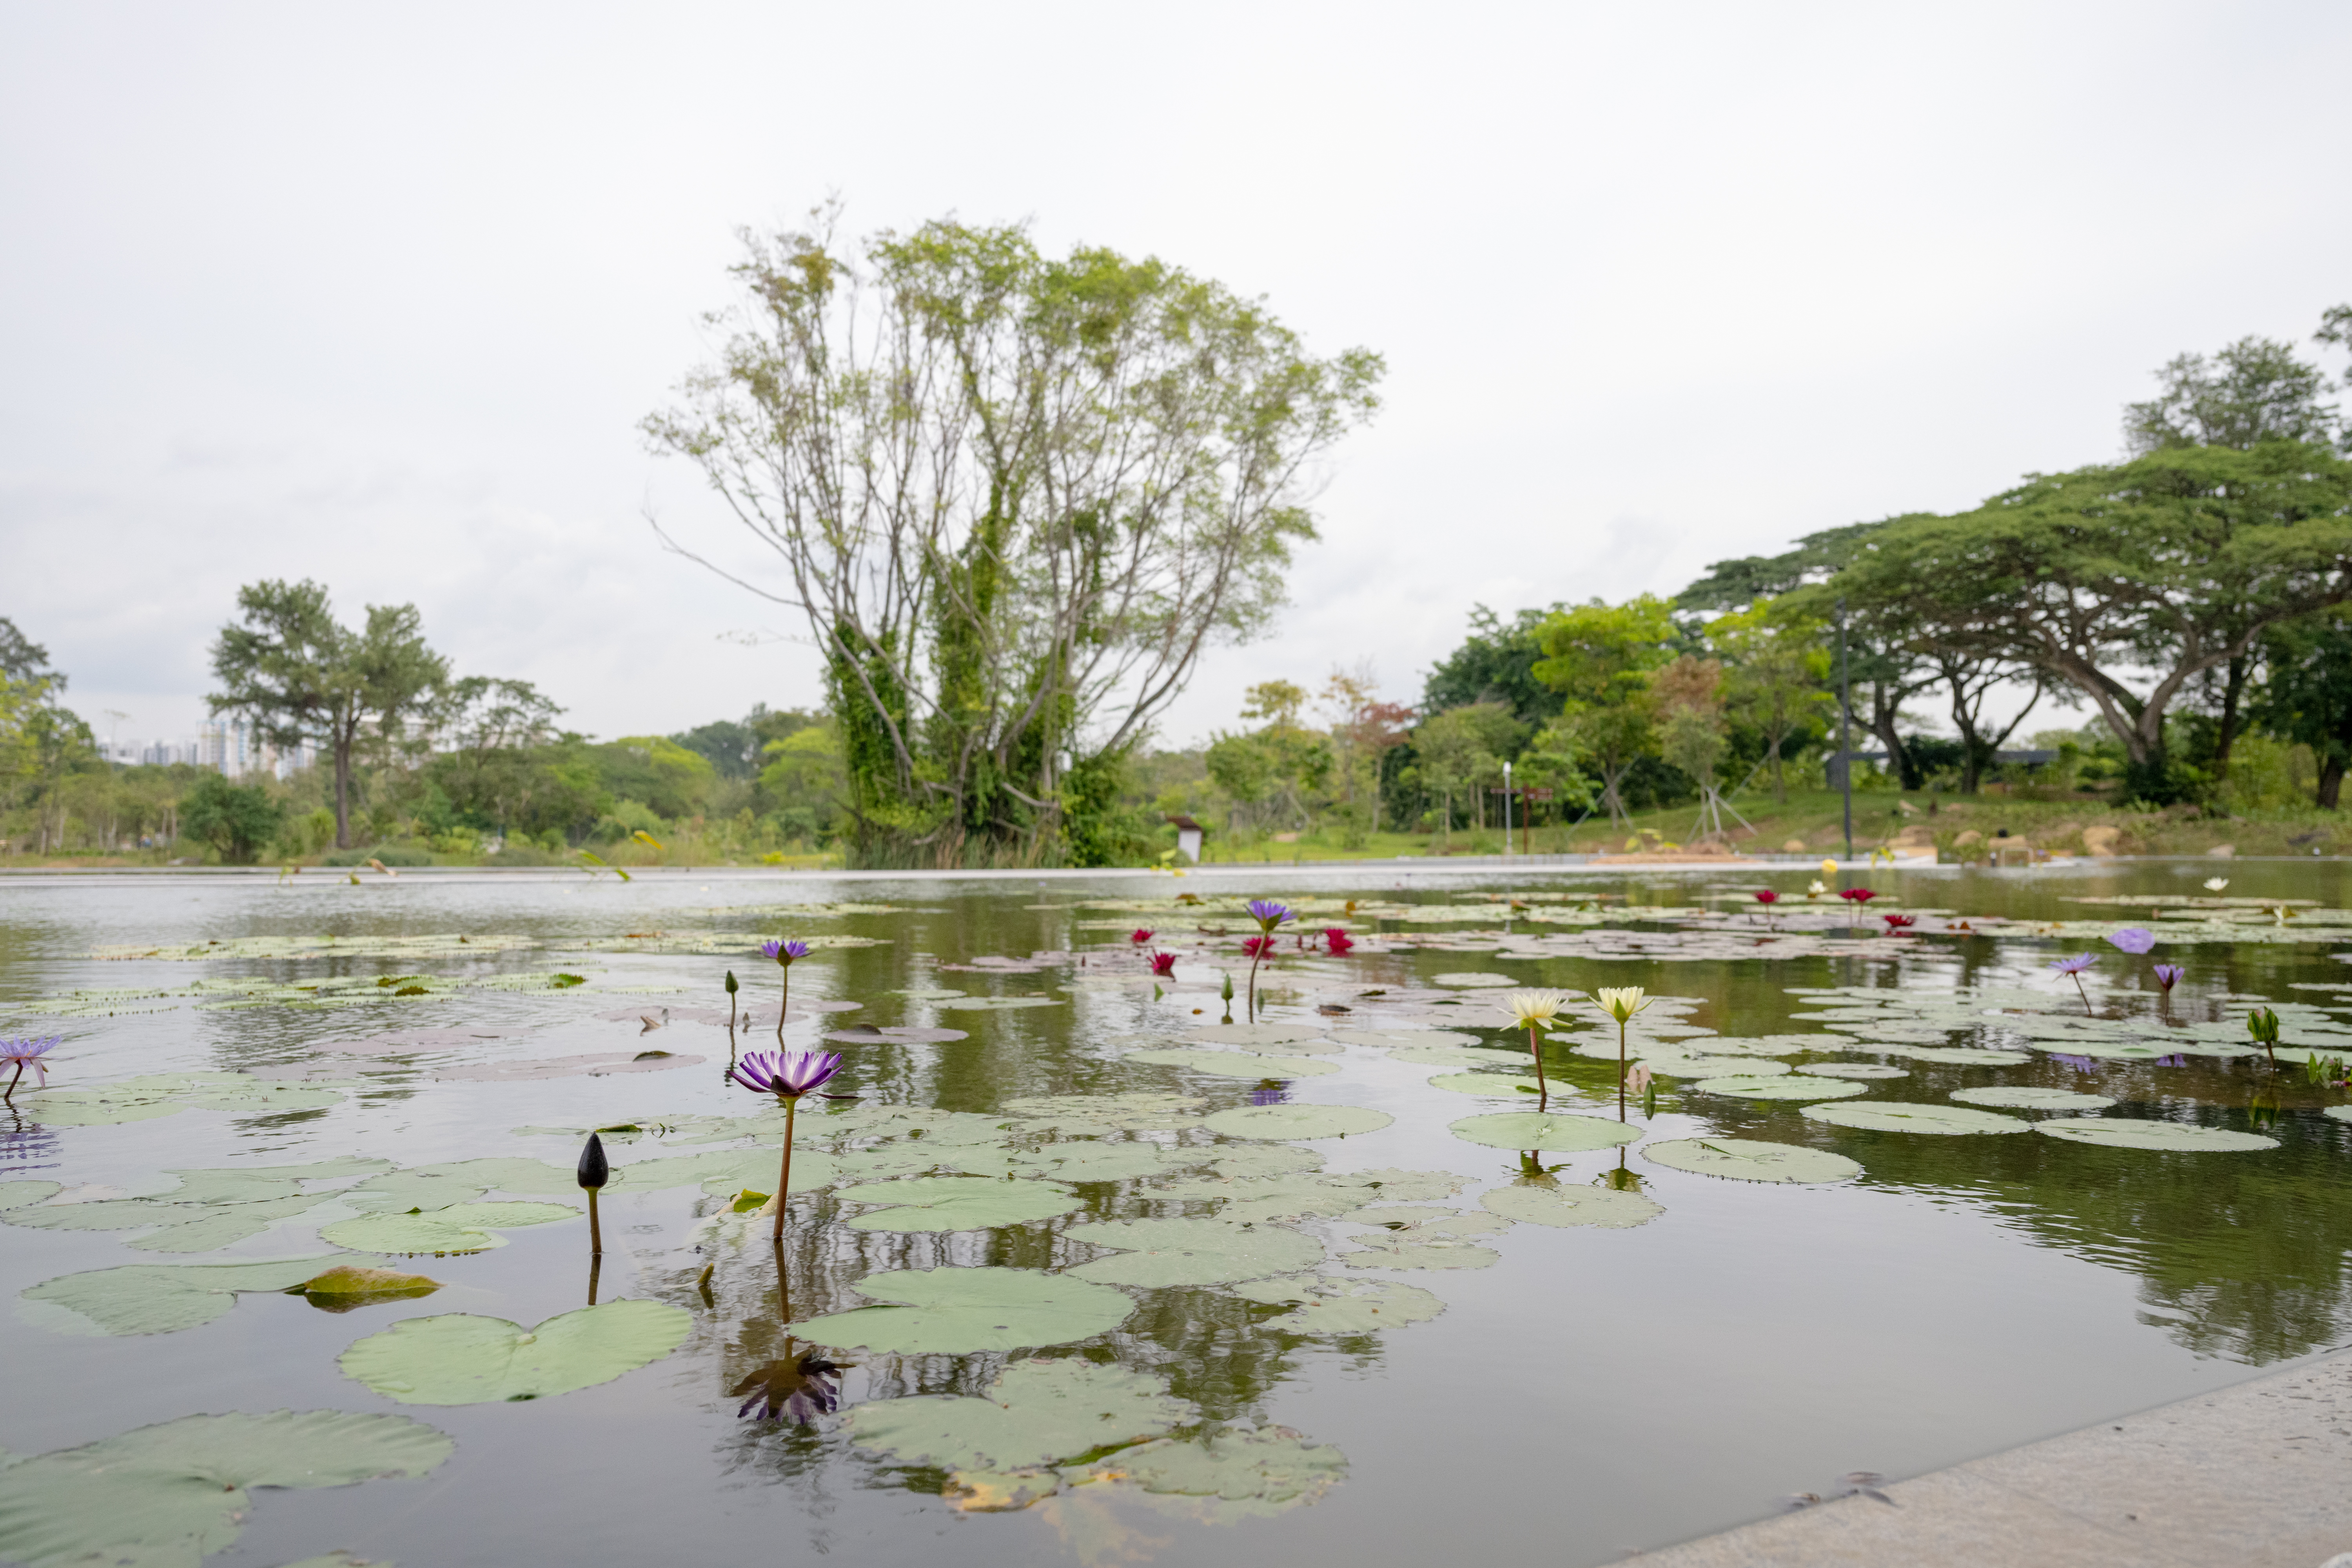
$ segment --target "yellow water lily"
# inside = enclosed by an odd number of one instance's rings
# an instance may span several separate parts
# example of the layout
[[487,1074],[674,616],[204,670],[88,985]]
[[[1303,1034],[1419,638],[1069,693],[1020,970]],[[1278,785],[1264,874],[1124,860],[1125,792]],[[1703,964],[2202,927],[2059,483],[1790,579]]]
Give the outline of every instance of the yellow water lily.
[[1643,987],[1601,988],[1596,994],[1601,1009],[1622,1026],[1633,1016],[1645,1009],[1652,1002]]
[[1563,993],[1538,990],[1512,991],[1502,999],[1517,1026],[1531,1028],[1550,1028],[1570,1000]]

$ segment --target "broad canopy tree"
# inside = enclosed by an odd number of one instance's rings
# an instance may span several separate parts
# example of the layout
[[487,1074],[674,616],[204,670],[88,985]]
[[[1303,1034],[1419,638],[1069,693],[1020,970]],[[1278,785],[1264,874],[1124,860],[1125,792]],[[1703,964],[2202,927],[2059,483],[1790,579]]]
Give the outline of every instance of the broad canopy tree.
[[837,242],[829,208],[803,231],[746,238],[739,304],[710,318],[724,350],[642,427],[656,450],[688,458],[774,566],[736,570],[663,539],[802,616],[824,663],[862,859],[950,865],[992,859],[1036,863],[1066,852],[1071,803],[1099,798],[1212,644],[1245,639],[1270,625],[1291,547],[1316,535],[1309,502],[1321,458],[1375,410],[1381,360],[1361,349],[1318,359],[1260,303],[1160,261],[1085,246],[1052,258],[1022,230],[940,221],[853,245]]

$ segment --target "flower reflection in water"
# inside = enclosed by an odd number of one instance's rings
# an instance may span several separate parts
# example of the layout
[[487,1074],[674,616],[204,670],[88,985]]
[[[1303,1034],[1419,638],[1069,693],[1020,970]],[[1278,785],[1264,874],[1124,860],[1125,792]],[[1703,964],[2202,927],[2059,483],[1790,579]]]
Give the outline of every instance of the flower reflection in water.
[[841,1365],[824,1359],[814,1348],[794,1356],[789,1353],[794,1342],[787,1341],[787,1356],[753,1371],[730,1392],[731,1397],[744,1397],[737,1416],[769,1421],[791,1420],[794,1426],[806,1426],[817,1415],[833,1414],[839,1408]]
[[1250,1090],[1250,1103],[1255,1106],[1278,1105],[1288,1102],[1288,1086],[1286,1081],[1267,1079]]

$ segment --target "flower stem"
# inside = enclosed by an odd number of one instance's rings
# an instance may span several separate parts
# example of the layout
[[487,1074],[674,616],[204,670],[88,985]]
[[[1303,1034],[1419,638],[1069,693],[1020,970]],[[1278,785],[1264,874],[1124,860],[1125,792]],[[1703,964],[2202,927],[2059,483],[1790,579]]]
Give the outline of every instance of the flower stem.
[[780,1247],[782,1241],[788,1205],[789,1184],[797,1097],[786,1098],[787,1125],[776,1202],[777,1205],[772,1232],[772,1241]]
[[2079,994],[2084,1003],[2086,1016],[2094,1015],[2094,1011],[2088,1001],[2086,989],[2084,987],[2079,972],[2073,976],[2076,982]]
[[1626,1101],[1626,1019],[1620,1018],[1620,1072],[1618,1089],[1619,1108],[1621,1123],[1627,1121]]
[[5,1102],[13,1110],[13,1093],[21,1078],[25,1064],[21,1060],[16,1063],[15,1072],[5,1093],[0,1093],[0,1102]]
[[587,1189],[592,1237],[592,1257],[601,1258],[603,1252],[597,1189],[592,1187]]
[[780,1007],[776,1036],[779,1047],[782,1047],[785,1018],[789,1004],[789,971],[787,966],[780,971]]
[[1255,1023],[1255,983],[1259,963],[1264,954],[1265,939],[1262,939],[1260,944],[1252,953],[1253,961],[1248,981],[1246,997],[1246,1007],[1248,1021]]
[[1531,1023],[1528,1030],[1531,1054],[1534,1058],[1539,1089],[1538,1112],[1548,1111],[1548,1084],[1545,1077],[1536,1026]]

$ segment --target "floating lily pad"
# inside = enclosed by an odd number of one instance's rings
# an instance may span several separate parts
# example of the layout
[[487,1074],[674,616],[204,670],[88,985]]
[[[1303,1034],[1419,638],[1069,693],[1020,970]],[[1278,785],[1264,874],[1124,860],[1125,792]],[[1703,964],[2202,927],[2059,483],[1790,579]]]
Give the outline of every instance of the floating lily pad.
[[1238,1047],[1283,1047],[1314,1055],[1313,1046],[1328,1044],[1321,1028],[1309,1023],[1268,1023],[1217,1025],[1189,1030],[1185,1037],[1193,1041]]
[[1693,1079],[1734,1077],[1754,1079],[1782,1076],[1794,1071],[1788,1064],[1766,1058],[1720,1057],[1693,1057],[1644,1054],[1640,1059],[1655,1076]]
[[1198,1407],[1170,1394],[1164,1377],[1076,1361],[1029,1362],[1013,1365],[980,1397],[930,1396],[901,1397],[860,1405],[845,1422],[856,1447],[887,1455],[898,1463],[964,1471],[1008,1471],[1045,1465],[1158,1436],[1200,1419]]
[[848,1045],[874,1043],[898,1044],[933,1044],[950,1043],[970,1038],[969,1032],[950,1028],[898,1026],[862,1026],[828,1033],[823,1037],[829,1042]]
[[1264,1139],[1316,1139],[1369,1133],[1391,1125],[1394,1118],[1384,1112],[1362,1107],[1297,1104],[1237,1107],[1204,1117],[1202,1123],[1209,1131],[1229,1137]]
[[1563,1187],[1531,1184],[1517,1184],[1490,1189],[1480,1196],[1483,1206],[1496,1215],[1513,1221],[1558,1227],[1629,1228],[1645,1224],[1665,1211],[1662,1205],[1637,1193],[1587,1186]]
[[64,1189],[59,1183],[43,1180],[21,1180],[0,1183],[0,1211],[43,1203]]
[[1426,1289],[1401,1283],[1318,1275],[1305,1275],[1239,1283],[1233,1287],[1233,1294],[1267,1305],[1289,1305],[1293,1310],[1265,1321],[1266,1326],[1308,1336],[1355,1334],[1401,1327],[1434,1318],[1444,1310],[1444,1301]]
[[1359,1027],[1335,1030],[1328,1037],[1337,1043],[1394,1050],[1406,1049],[1418,1050],[1478,1047],[1482,1041],[1479,1036],[1459,1031],[1431,1028],[1405,1029],[1370,1029]]
[[1474,1068],[1486,1067],[1530,1067],[1533,1059],[1528,1051],[1486,1047],[1434,1047],[1412,1046],[1391,1047],[1388,1053],[1390,1060],[1418,1066]]
[[1829,1079],[1794,1073],[1784,1076],[1764,1076],[1747,1074],[1700,1080],[1693,1086],[1696,1090],[1748,1099],[1815,1100],[1845,1098],[1864,1093],[1866,1085],[1847,1079]]
[[982,1175],[1034,1176],[1069,1182],[1103,1182],[1127,1180],[1162,1173],[1190,1164],[1205,1163],[1213,1151],[1202,1147],[1185,1153],[1145,1142],[1113,1142],[1086,1141],[1052,1143],[1033,1151],[1008,1149],[950,1151],[953,1157],[944,1163],[956,1171]]
[[22,1291],[26,1318],[36,1326],[60,1332],[85,1335],[129,1336],[175,1332],[214,1321],[230,1310],[237,1292],[280,1291],[317,1274],[323,1258],[317,1256],[289,1259],[197,1265],[132,1264],[68,1275],[45,1281]]
[[1298,1232],[1273,1226],[1216,1219],[1168,1218],[1077,1226],[1064,1233],[1066,1239],[1118,1250],[1116,1256],[1096,1259],[1066,1271],[1072,1277],[1102,1284],[1150,1288],[1230,1283],[1306,1268],[1323,1260],[1323,1244]]
[[2032,1059],[2023,1052],[1958,1047],[1917,1047],[1899,1044],[1881,1047],[1864,1046],[1859,1048],[1882,1050],[1884,1054],[1898,1056],[1909,1059],[1946,1065],[2010,1067],[2027,1065]]
[[1188,1201],[1223,1201],[1220,1219],[1255,1223],[1344,1214],[1372,1201],[1417,1201],[1448,1197],[1460,1190],[1465,1179],[1450,1173],[1378,1169],[1366,1171],[1216,1179],[1200,1178],[1163,1185],[1147,1195]]
[[1251,1079],[1322,1076],[1339,1071],[1337,1065],[1307,1058],[1253,1054],[1242,1051],[1148,1049],[1126,1053],[1124,1060],[1180,1068],[1210,1075]]
[[1234,1515],[1268,1515],[1314,1501],[1347,1475],[1347,1460],[1338,1447],[1314,1445],[1281,1427],[1250,1430],[1231,1428],[1188,1443],[1163,1438],[1118,1452],[1070,1477],[1077,1484],[1118,1482],[1157,1495],[1222,1500]]
[[1762,1141],[1727,1138],[1698,1138],[1654,1142],[1643,1146],[1643,1156],[1657,1163],[1685,1172],[1755,1182],[1782,1184],[1842,1182],[1861,1175],[1864,1167],[1847,1156],[1809,1147]]
[[2341,1104],[2323,1108],[2323,1114],[2327,1117],[2341,1121],[2352,1122],[2352,1104]]
[[1087,1135],[1123,1130],[1163,1129],[1189,1125],[1206,1101],[1201,1097],[1171,1092],[1134,1091],[1109,1095],[1048,1095],[1020,1098],[1003,1102],[1003,1114],[1019,1119],[1024,1131],[1060,1131]]
[[2025,1132],[2033,1131],[2036,1124],[2019,1119],[1958,1106],[1889,1101],[1876,1101],[1861,1104],[1821,1104],[1805,1106],[1801,1113],[1811,1119],[1862,1130],[1952,1135]]
[[1087,1339],[1117,1327],[1135,1308],[1129,1297],[1108,1286],[1028,1269],[950,1267],[925,1270],[898,1270],[866,1276],[853,1288],[865,1298],[889,1304],[858,1308],[791,1326],[797,1337],[825,1346],[906,1353],[955,1354],[1045,1347]]
[[1444,1235],[1420,1235],[1414,1227],[1401,1233],[1352,1238],[1365,1242],[1363,1247],[1339,1258],[1344,1268],[1406,1270],[1476,1268],[1489,1267],[1500,1260],[1500,1254],[1488,1247]]
[[1897,1079],[1909,1076],[1908,1070],[1884,1064],[1841,1062],[1818,1062],[1807,1064],[1803,1069],[1804,1073],[1816,1077],[1840,1078],[1861,1080],[1881,1080]]
[[1990,1086],[1955,1090],[1948,1097],[1956,1102],[1980,1106],[2047,1110],[2084,1110],[2105,1109],[2116,1103],[2111,1097],[2055,1089],[2021,1086]]
[[1456,989],[1488,989],[1517,986],[1523,983],[1509,975],[1488,972],[1448,972],[1433,976],[1433,984]]
[[932,1005],[941,1011],[1016,1010],[1020,1009],[1063,1006],[1066,1004],[1064,998],[1019,996],[963,996],[955,998],[943,998],[934,1001]]
[[693,1315],[678,1307],[647,1300],[620,1300],[566,1312],[529,1330],[505,1320],[460,1313],[408,1319],[352,1345],[338,1363],[345,1375],[399,1403],[446,1405],[531,1400],[601,1384],[670,1354],[693,1329]]
[[1597,1117],[1527,1111],[1494,1113],[1465,1118],[1451,1123],[1449,1129],[1457,1138],[1486,1146],[1521,1151],[1582,1152],[1633,1143],[1643,1134],[1641,1127]]
[[[2106,1060],[2147,1062],[2158,1061],[2178,1054],[2221,1055],[2225,1053],[2213,1050],[2207,1043],[2195,1041],[2157,1044],[2125,1041],[2067,1042],[2062,1048],[2064,1054]],[[2231,1047],[2226,1054],[2235,1056],[2259,1054],[2251,1049],[2241,1050]]]
[[698,1065],[708,1059],[700,1055],[664,1052],[629,1052],[624,1051],[454,1066],[435,1072],[436,1079],[502,1082],[664,1070]]
[[196,1568],[205,1558],[233,1546],[256,1504],[251,1491],[267,1488],[310,1489],[347,1485],[382,1477],[416,1477],[436,1468],[456,1448],[448,1436],[412,1419],[386,1415],[282,1410],[269,1414],[192,1415],[78,1447],[47,1453],[0,1469],[0,1559],[52,1568],[73,1564],[131,1564],[140,1568]]
[[1493,1098],[1516,1098],[1522,1088],[1530,1095],[1539,1092],[1537,1081],[1532,1073],[1522,1076],[1500,1071],[1476,1071],[1433,1076],[1427,1080],[1430,1087],[1452,1092]]
[[1038,1221],[1071,1212],[1082,1203],[1063,1185],[1040,1180],[996,1179],[975,1175],[956,1176],[926,1176],[847,1187],[836,1195],[850,1203],[895,1205],[847,1220],[849,1229],[894,1232],[986,1230]]
[[413,1299],[430,1294],[443,1287],[441,1283],[424,1275],[352,1265],[339,1265],[319,1273],[289,1289],[287,1293],[303,1295],[311,1305],[340,1313],[381,1301]]
[[495,1228],[517,1227],[577,1217],[581,1211],[566,1205],[512,1202],[505,1203],[466,1203],[420,1214],[396,1213],[370,1215],[325,1226],[320,1239],[355,1250],[400,1255],[452,1255],[486,1250],[506,1245],[504,1238],[492,1234]]
[[2179,1152],[2249,1152],[2280,1147],[2277,1140],[2263,1135],[2166,1121],[2095,1117],[2076,1117],[2048,1120],[2033,1124],[2033,1131],[2069,1142],[2110,1147]]

